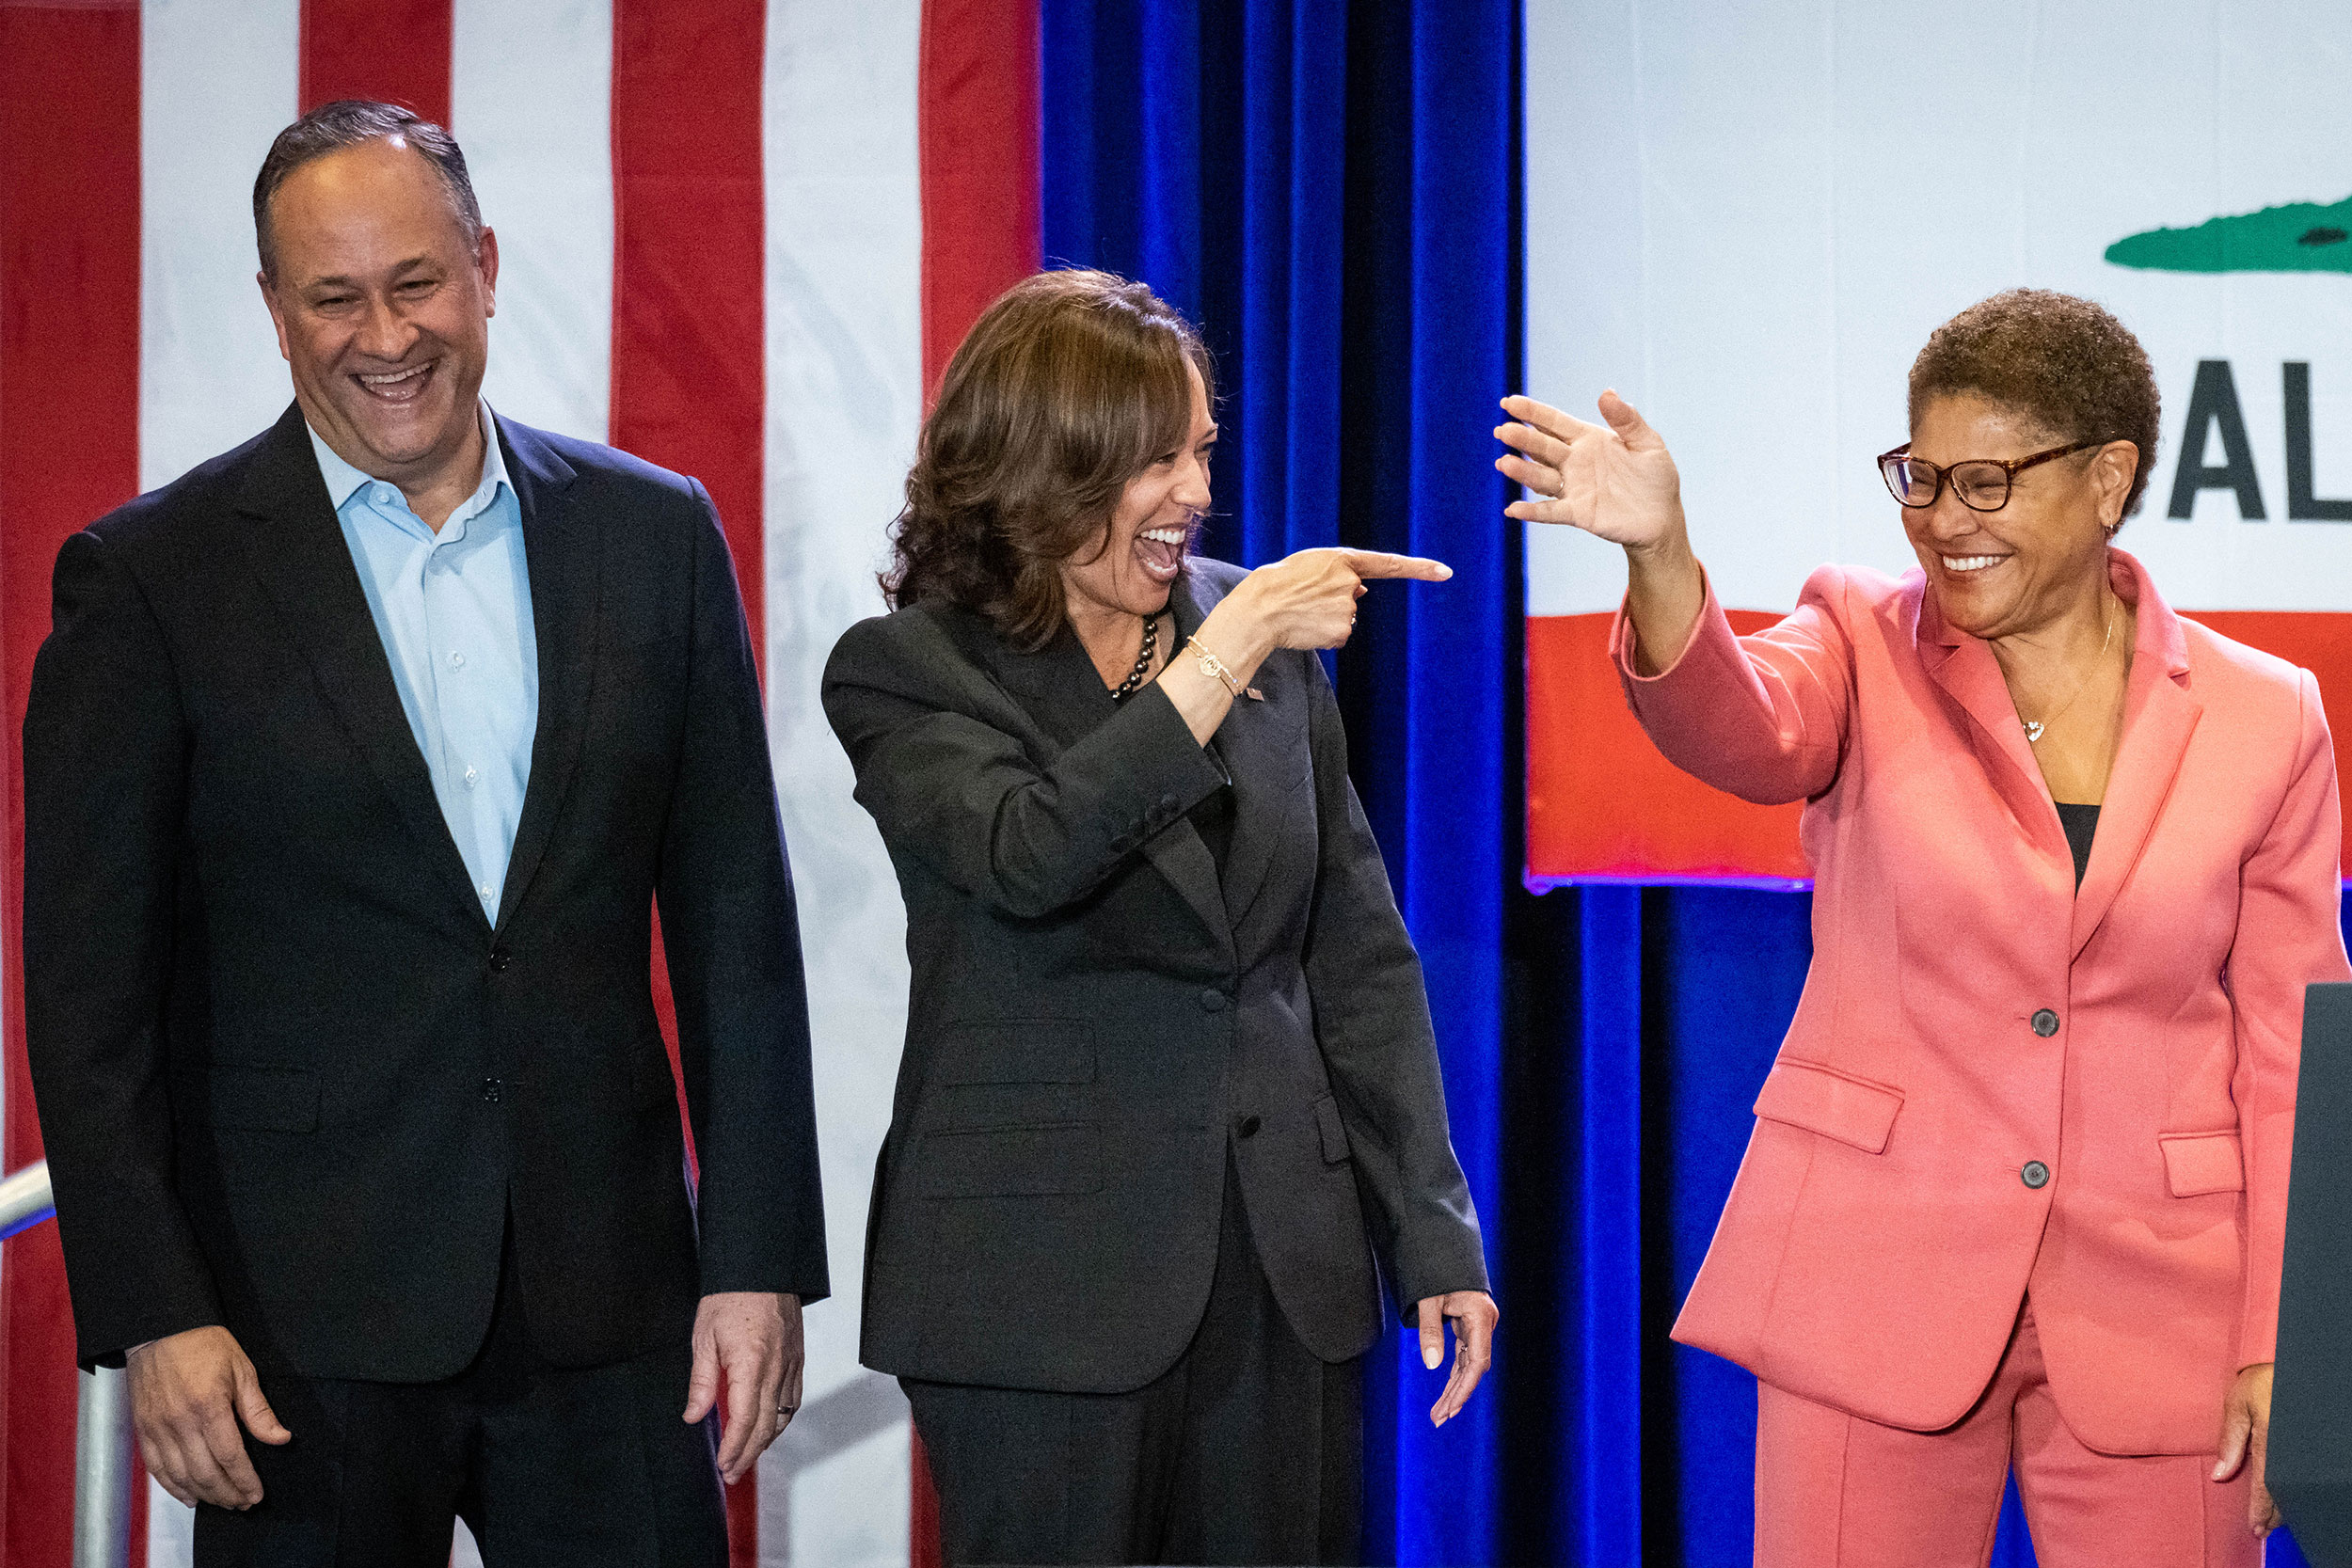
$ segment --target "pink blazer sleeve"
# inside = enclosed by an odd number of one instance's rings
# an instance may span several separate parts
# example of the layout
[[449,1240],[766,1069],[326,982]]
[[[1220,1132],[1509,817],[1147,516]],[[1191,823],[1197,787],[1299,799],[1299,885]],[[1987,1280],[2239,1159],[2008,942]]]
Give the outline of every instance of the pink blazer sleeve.
[[2342,821],[2332,744],[2315,681],[2309,672],[2299,672],[2301,724],[2294,773],[2268,831],[2244,865],[2239,920],[2226,972],[2237,1043],[2232,1095],[2237,1107],[2246,1181],[2248,1233],[2239,1366],[2274,1359],[2305,985],[2314,981],[2345,979],[2349,974],[2340,927]]
[[1835,781],[1840,765],[1852,689],[1851,644],[1836,610],[1845,580],[1838,568],[1824,566],[1809,577],[1794,611],[1773,626],[1744,638],[1735,635],[1708,582],[1698,624],[1678,657],[1656,676],[1640,675],[1633,663],[1635,633],[1622,606],[1612,629],[1610,648],[1633,711],[1660,751],[1680,768],[1708,784],[1752,802],[1777,804],[1818,796]]

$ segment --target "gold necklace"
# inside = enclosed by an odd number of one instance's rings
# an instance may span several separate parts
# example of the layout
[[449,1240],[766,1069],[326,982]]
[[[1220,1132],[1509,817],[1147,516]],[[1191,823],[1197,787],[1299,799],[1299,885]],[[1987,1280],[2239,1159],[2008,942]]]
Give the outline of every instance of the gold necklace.
[[2091,675],[2103,662],[2112,643],[2114,618],[2110,610],[2106,617],[2106,633],[2100,653],[2094,661],[2093,670],[2080,678],[2065,702],[2044,721],[2028,720],[2020,715],[2020,721],[2026,733],[2029,743],[2038,743],[2044,734],[2049,722],[2053,722],[2069,709],[2086,688]]

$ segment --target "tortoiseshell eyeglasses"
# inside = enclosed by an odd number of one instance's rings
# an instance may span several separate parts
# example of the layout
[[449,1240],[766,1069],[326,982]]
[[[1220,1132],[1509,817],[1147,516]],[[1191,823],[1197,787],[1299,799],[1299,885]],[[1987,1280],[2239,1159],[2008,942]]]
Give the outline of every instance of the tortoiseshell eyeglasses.
[[2016,473],[2056,458],[2106,445],[2104,440],[2090,440],[2058,447],[2015,460],[1977,459],[1959,462],[1947,468],[1908,455],[1909,442],[1877,458],[1877,464],[1891,496],[1906,508],[1925,508],[1933,505],[1947,480],[1964,507],[1982,513],[1997,512],[2007,503]]

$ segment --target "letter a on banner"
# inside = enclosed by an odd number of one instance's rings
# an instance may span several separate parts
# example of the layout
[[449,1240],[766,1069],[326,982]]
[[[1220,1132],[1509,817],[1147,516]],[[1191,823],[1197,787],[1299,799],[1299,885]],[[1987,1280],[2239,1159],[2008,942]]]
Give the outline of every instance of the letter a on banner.
[[[2198,493],[2208,488],[2234,490],[2242,520],[2253,521],[2266,518],[2230,362],[2225,359],[2206,359],[2199,364],[2181,445],[2175,483],[2168,514],[2172,519],[2190,519]],[[2224,454],[2221,466],[2208,466],[2202,461],[2209,429],[2217,426]]]

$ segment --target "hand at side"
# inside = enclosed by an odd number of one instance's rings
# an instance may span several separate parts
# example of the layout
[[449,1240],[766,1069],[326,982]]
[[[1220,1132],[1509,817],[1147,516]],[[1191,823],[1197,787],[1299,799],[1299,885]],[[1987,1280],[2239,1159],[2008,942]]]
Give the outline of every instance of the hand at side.
[[126,1357],[126,1377],[136,1440],[145,1467],[175,1499],[192,1506],[199,1502],[234,1510],[246,1510],[262,1499],[262,1487],[245,1449],[239,1423],[259,1441],[278,1447],[293,1436],[278,1421],[262,1394],[254,1367],[227,1328],[209,1325],[163,1338],[130,1350]]
[[2251,1465],[2248,1524],[2250,1533],[2262,1539],[2280,1523],[2280,1513],[2267,1488],[2265,1477],[2267,1429],[2271,1403],[2274,1363],[2262,1363],[2243,1368],[2225,1399],[2217,1458],[2211,1479],[2219,1483],[2233,1479],[2243,1465]]
[[731,1485],[751,1470],[760,1454],[779,1435],[802,1402],[804,1354],[803,1328],[800,1298],[785,1292],[716,1292],[701,1299],[692,1336],[692,1363],[684,1418],[690,1424],[703,1420],[718,1403],[723,1386],[725,1393],[725,1416],[717,1458],[723,1480]]
[[1430,1414],[1433,1426],[1442,1426],[1465,1406],[1491,1363],[1493,1339],[1500,1310],[1490,1295],[1482,1291],[1463,1291],[1422,1299],[1418,1305],[1419,1331],[1423,1366],[1434,1370],[1443,1362],[1443,1323],[1450,1320],[1454,1328],[1455,1351],[1451,1375]]

